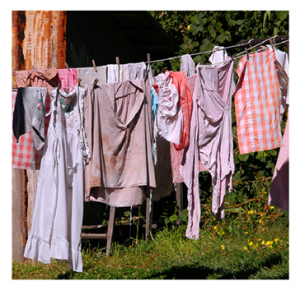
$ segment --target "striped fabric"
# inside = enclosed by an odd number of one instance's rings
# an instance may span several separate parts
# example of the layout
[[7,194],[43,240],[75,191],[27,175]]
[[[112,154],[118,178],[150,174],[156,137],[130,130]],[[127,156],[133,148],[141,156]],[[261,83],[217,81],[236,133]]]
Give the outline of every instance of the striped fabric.
[[[13,129],[12,132],[12,167],[19,169],[25,169],[38,170],[40,167],[41,160],[43,152],[43,148],[38,151],[34,148],[33,144],[33,140],[31,132],[26,133],[19,138],[19,143],[17,143],[16,139],[13,134]],[[17,90],[12,90],[12,118],[14,110],[17,93]],[[45,118],[45,131],[47,131],[49,124],[49,116]],[[46,112],[48,112],[50,105],[50,98],[47,98],[46,103]]]
[[261,151],[273,149],[282,146],[282,138],[280,126],[280,98],[281,94],[275,64],[275,53],[269,50],[249,55],[249,60],[244,56],[238,64],[237,71],[239,79],[234,98],[239,149],[241,154],[244,154],[257,151]]

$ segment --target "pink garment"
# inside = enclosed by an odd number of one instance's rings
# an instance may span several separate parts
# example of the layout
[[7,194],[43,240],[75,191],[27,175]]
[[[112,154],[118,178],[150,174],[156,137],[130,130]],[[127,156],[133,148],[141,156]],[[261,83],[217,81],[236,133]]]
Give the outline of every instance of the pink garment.
[[233,61],[228,57],[224,63],[220,65],[200,65],[197,71],[197,76],[193,98],[193,109],[191,123],[190,142],[189,146],[185,149],[180,172],[188,189],[188,205],[189,217],[186,235],[189,239],[199,239],[199,227],[201,212],[200,206],[198,174],[200,170],[199,165],[199,161],[205,166],[212,176],[213,195],[212,200],[212,211],[217,219],[224,218],[224,199],[226,188],[231,192],[232,182],[232,176],[234,172],[233,144],[231,114],[231,96],[233,95],[235,88],[233,77]]
[[153,138],[152,131],[153,126],[150,89],[149,81],[145,84],[143,79],[135,80],[109,84],[102,84],[93,89],[92,85],[85,85],[87,93],[84,100],[85,116],[85,127],[88,143],[90,147],[91,161],[86,165],[85,176],[85,201],[96,200],[114,206],[121,207],[138,205],[142,204],[149,192],[149,188],[156,188],[151,147]]
[[289,212],[289,118],[287,121],[285,130],[283,138],[283,145],[280,149],[276,165],[273,176],[271,187],[268,198],[269,205],[275,206],[285,211]]
[[[173,143],[170,147],[171,157],[172,170],[173,180],[174,183],[182,183],[183,179],[181,175],[179,170],[183,157],[184,150],[177,151],[173,145],[172,147]],[[194,75],[187,77],[187,84],[189,88],[191,95],[192,96],[193,96],[196,79],[197,74],[194,74]],[[202,165],[200,161],[199,162],[199,171],[206,171],[207,169]],[[192,105],[191,108],[192,110]]]
[[75,68],[71,68],[69,69],[59,69],[57,70],[58,74],[58,78],[61,82],[61,88],[66,88],[67,92],[69,92],[70,88],[77,85],[77,69]]

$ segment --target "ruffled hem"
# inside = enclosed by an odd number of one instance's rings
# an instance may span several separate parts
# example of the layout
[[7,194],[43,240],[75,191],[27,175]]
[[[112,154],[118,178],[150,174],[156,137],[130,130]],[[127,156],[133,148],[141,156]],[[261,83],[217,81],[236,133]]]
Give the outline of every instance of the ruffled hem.
[[62,262],[68,262],[69,269],[78,272],[82,272],[83,269],[81,251],[81,246],[79,245],[78,249],[72,249],[68,240],[56,237],[52,237],[51,245],[47,242],[39,237],[35,236],[29,236],[27,243],[25,248],[24,257],[39,261],[45,264],[50,264],[50,260],[51,258],[60,260]]

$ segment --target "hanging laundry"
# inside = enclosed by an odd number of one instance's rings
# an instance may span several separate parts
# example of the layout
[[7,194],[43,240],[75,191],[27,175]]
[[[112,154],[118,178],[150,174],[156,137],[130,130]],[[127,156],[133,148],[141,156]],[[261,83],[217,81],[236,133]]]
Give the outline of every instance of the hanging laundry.
[[223,46],[214,46],[213,51],[210,57],[209,56],[209,61],[213,64],[217,64],[225,61],[228,56],[226,51]]
[[81,85],[89,84],[93,84],[93,83],[96,78],[99,80],[98,83],[98,84],[102,84],[107,83],[107,66],[99,66],[95,68],[97,69],[97,73],[93,67],[81,68],[77,68],[77,78],[80,78],[81,80]]
[[178,91],[172,82],[172,78],[170,76],[170,72],[166,72],[165,74],[161,74],[155,77],[155,85],[157,86],[159,102],[154,125],[154,137],[158,134],[163,137],[168,141],[178,145],[182,142],[183,126],[183,118],[181,106],[179,106],[179,96]]
[[43,148],[43,157],[38,182],[35,204],[33,214],[31,231],[28,238],[25,249],[24,256],[28,258],[37,260],[43,263],[49,264],[51,257],[63,261],[68,261],[69,269],[82,273],[81,240],[81,230],[83,215],[83,207],[84,187],[83,183],[84,169],[84,160],[79,148],[84,148],[85,144],[79,144],[80,140],[79,135],[84,132],[83,122],[82,118],[83,100],[86,91],[82,88],[77,86],[71,89],[69,94],[65,93],[62,89],[51,91],[51,118],[45,146]]
[[128,64],[120,65],[120,70],[119,67],[116,63],[116,65],[107,65],[107,83],[111,83],[122,82],[130,79],[130,65]]
[[19,137],[24,134],[30,132],[33,138],[33,142],[34,146],[37,150],[40,150],[44,144],[45,132],[44,124],[45,114],[44,106],[46,98],[47,89],[45,88],[29,87],[31,88],[19,88],[16,98],[14,114],[13,119],[13,130],[15,138],[19,143]]
[[[281,92],[280,107],[280,114],[282,119],[282,117],[285,111],[286,105],[287,104],[288,104],[289,93],[288,86],[284,79],[279,70],[277,70],[277,77],[278,79]],[[280,49],[275,49],[275,56],[277,60],[288,75],[289,75],[289,66],[288,57],[287,53],[284,52],[279,50]],[[267,45],[267,46],[269,50],[273,50],[272,46],[271,45]]]
[[[47,90],[44,107],[46,112],[48,112],[50,107],[50,94],[53,89],[58,83],[58,77],[56,68],[44,69],[40,68],[39,70],[17,71],[14,72],[17,82],[18,87],[24,87],[22,88],[33,87],[45,87]],[[31,132],[24,134],[19,140],[19,143],[16,144],[16,140],[13,136],[12,155],[12,160],[13,168],[35,170],[39,170],[42,156],[44,150],[36,150],[33,144],[33,140]],[[45,117],[44,124],[44,133],[45,137],[46,137],[49,124],[50,116]],[[15,106],[15,97],[13,93],[13,109]]]
[[41,68],[36,71],[34,70],[25,70],[15,71],[14,74],[15,74],[18,87],[44,87],[48,88],[49,95],[54,86],[55,87],[56,87],[58,83],[57,74],[58,72],[56,68],[45,69]]
[[141,63],[130,63],[129,65],[130,67],[129,72],[130,80],[141,79],[144,77],[144,72],[146,69],[146,64],[143,62],[139,62]]
[[157,93],[153,86],[151,86],[151,96],[152,112],[152,116],[153,120],[154,120],[158,107],[159,101]]
[[109,84],[102,84],[94,88],[90,85],[86,85],[87,94],[84,102],[85,112],[85,126],[88,143],[91,149],[91,160],[86,167],[85,174],[85,201],[99,201],[114,206],[121,207],[138,205],[142,204],[146,197],[150,188],[156,188],[154,173],[154,169],[151,148],[153,136],[152,131],[153,122],[151,114],[151,99],[149,82],[145,83],[143,79]]
[[[13,127],[12,129],[12,168],[25,169],[29,169],[34,170],[40,168],[40,161],[42,157],[42,150],[38,151],[34,148],[33,144],[33,140],[31,131],[20,136],[18,144],[13,132]],[[15,106],[15,103],[17,95],[17,90],[12,90],[12,121],[13,123],[13,118]]]
[[195,69],[195,64],[193,60],[189,54],[186,54],[181,56],[180,67],[180,71],[184,71],[187,78],[188,77],[192,75],[195,74],[196,70]]
[[232,176],[234,172],[233,143],[231,117],[231,96],[234,94],[235,86],[233,79],[233,61],[228,57],[223,64],[215,66],[209,65],[200,65],[197,71],[197,77],[193,97],[193,108],[191,122],[190,139],[189,146],[185,149],[182,164],[180,167],[180,172],[184,182],[188,189],[188,207],[189,215],[186,233],[187,238],[195,239],[199,239],[199,227],[201,212],[200,206],[198,174],[200,170],[199,165],[199,160],[210,174],[212,178],[213,193],[212,200],[212,211],[217,219],[224,218],[224,197],[227,188],[231,192],[232,182]]
[[285,133],[284,131],[283,141],[284,145],[280,149],[278,157],[274,171],[272,182],[268,198],[268,205],[275,206],[285,211],[289,212],[289,118],[286,124]]
[[61,86],[62,88],[66,88],[67,92],[69,91],[69,88],[76,86],[77,82],[77,68],[71,68],[69,69],[59,69],[57,70],[58,74],[58,78],[61,82]]
[[281,94],[275,66],[275,53],[268,50],[249,55],[249,61],[245,55],[238,63],[237,72],[239,79],[234,98],[238,139],[238,143],[240,154],[273,149],[282,146],[282,140],[280,122],[281,122],[280,111],[280,98]]

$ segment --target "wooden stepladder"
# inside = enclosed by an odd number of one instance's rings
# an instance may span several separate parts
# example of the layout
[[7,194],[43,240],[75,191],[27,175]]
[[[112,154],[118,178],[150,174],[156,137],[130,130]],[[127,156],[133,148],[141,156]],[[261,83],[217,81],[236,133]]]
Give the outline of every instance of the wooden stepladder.
[[[113,234],[114,225],[115,213],[115,207],[111,206],[110,207],[109,219],[107,231],[106,233],[86,233],[82,232],[81,237],[83,239],[106,239],[107,241],[106,257],[107,256],[111,255],[110,254],[111,247]],[[93,225],[89,226],[82,226],[82,230],[95,229],[99,228],[99,225]]]

